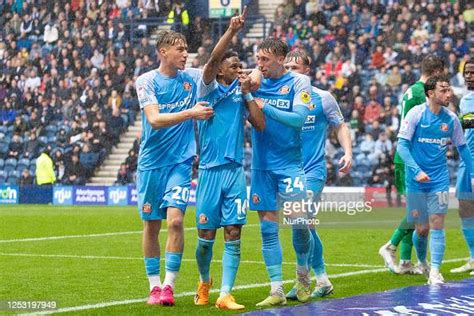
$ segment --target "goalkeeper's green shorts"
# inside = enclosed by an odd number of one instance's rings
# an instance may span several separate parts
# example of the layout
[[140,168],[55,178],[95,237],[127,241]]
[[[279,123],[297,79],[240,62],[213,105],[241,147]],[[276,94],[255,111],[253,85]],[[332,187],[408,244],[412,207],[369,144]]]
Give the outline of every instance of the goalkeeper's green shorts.
[[401,163],[395,163],[394,166],[394,170],[395,186],[399,194],[405,194],[406,190],[405,181],[405,165]]

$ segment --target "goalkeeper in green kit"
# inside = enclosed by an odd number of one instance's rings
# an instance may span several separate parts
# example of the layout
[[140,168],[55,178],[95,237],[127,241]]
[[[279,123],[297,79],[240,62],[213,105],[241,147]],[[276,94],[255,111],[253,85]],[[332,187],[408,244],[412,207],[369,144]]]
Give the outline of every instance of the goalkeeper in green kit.
[[[398,227],[393,233],[390,240],[379,249],[379,253],[382,257],[386,266],[391,272],[399,274],[420,274],[423,272],[411,263],[411,257],[413,244],[412,239],[415,224],[407,222],[406,217],[404,217]],[[429,55],[422,60],[421,67],[421,76],[418,81],[408,88],[404,95],[402,100],[401,119],[400,126],[410,109],[426,102],[424,87],[425,83],[429,77],[442,73],[444,69],[444,62],[439,58],[433,55]],[[405,194],[405,166],[402,160],[396,152],[394,161],[395,167],[395,185],[399,194]],[[396,249],[401,242],[400,265],[396,263]]]

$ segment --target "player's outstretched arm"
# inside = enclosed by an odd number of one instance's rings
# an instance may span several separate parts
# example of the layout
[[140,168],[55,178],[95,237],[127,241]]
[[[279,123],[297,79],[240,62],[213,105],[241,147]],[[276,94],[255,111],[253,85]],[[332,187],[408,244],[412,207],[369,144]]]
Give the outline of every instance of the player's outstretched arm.
[[265,127],[265,117],[262,111],[254,99],[251,93],[252,79],[248,76],[243,74],[239,76],[239,81],[241,86],[241,90],[243,95],[246,102],[246,105],[249,111],[248,121],[249,121],[257,131],[262,131]]
[[344,122],[336,127],[338,140],[340,144],[344,151],[344,155],[339,161],[340,168],[339,171],[343,173],[349,173],[352,167],[352,142],[350,132],[348,127]]
[[426,182],[430,180],[427,174],[421,170],[421,169],[415,161],[411,153],[411,145],[409,140],[399,137],[398,140],[397,151],[403,161],[407,167],[411,168],[416,176],[416,180],[419,182]]
[[220,39],[216,45],[212,52],[209,60],[204,67],[203,76],[203,80],[206,85],[210,83],[216,78],[219,67],[221,60],[225,53],[229,44],[234,36],[243,28],[245,22],[245,18],[247,13],[247,7],[244,7],[242,14],[238,16],[232,17],[228,28],[224,34]]
[[164,128],[181,123],[182,122],[189,119],[206,120],[210,118],[214,113],[213,109],[207,106],[209,102],[197,102],[193,108],[178,112],[174,113],[160,113],[158,105],[149,105],[143,108],[147,121],[151,125],[153,129],[157,129]]

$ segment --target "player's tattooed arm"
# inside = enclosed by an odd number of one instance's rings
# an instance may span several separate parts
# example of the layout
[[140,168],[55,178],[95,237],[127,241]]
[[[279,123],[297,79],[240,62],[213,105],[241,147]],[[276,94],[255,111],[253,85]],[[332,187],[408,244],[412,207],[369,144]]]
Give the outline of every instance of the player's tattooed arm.
[[233,17],[230,22],[228,29],[220,39],[214,48],[212,52],[209,60],[204,67],[203,76],[203,82],[207,85],[211,83],[216,77],[223,57],[232,39],[243,27],[245,22],[245,18],[247,13],[247,7],[244,7],[241,15]]
[[248,121],[250,122],[257,131],[262,131],[265,127],[265,117],[261,109],[251,95],[251,91],[252,81],[250,77],[243,74],[239,76],[239,80],[241,87],[242,94],[243,94],[246,101],[246,105],[249,111]]
[[191,119],[202,120],[206,120],[213,116],[214,112],[212,108],[208,107],[208,102],[197,102],[193,108],[178,112],[172,113],[160,113],[158,105],[149,105],[143,108],[146,118],[149,123],[153,129],[157,129],[164,128],[178,124],[186,120]]

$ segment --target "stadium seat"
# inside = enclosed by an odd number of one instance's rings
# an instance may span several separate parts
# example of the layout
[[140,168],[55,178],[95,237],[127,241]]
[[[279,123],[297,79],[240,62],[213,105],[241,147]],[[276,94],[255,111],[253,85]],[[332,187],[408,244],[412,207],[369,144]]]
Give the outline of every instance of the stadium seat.
[[47,144],[50,145],[54,145],[55,147],[56,143],[57,137],[53,135],[54,136],[48,137]]
[[1,140],[0,143],[0,157],[6,157],[8,150],[9,146],[9,142],[5,140]]
[[38,139],[39,142],[45,145],[48,143],[48,137],[44,136],[39,136]]
[[3,168],[5,172],[9,172],[16,169],[17,164],[17,160],[14,158],[10,158],[5,161],[5,164]]
[[2,170],[4,166],[5,162],[4,159],[0,158],[0,170]]
[[28,169],[30,164],[30,160],[26,158],[22,158],[24,159],[20,159],[18,162],[16,169],[17,170],[21,172],[25,169]]
[[14,176],[9,176],[6,181],[6,183],[13,185],[19,184],[18,183],[19,178]]
[[52,137],[52,136],[56,136],[57,128],[57,126],[52,124],[47,126],[46,126],[44,130],[45,131],[44,134],[48,139]]
[[12,170],[8,172],[8,177],[11,178],[9,177],[14,177],[19,178],[20,176],[20,172],[16,170]]

